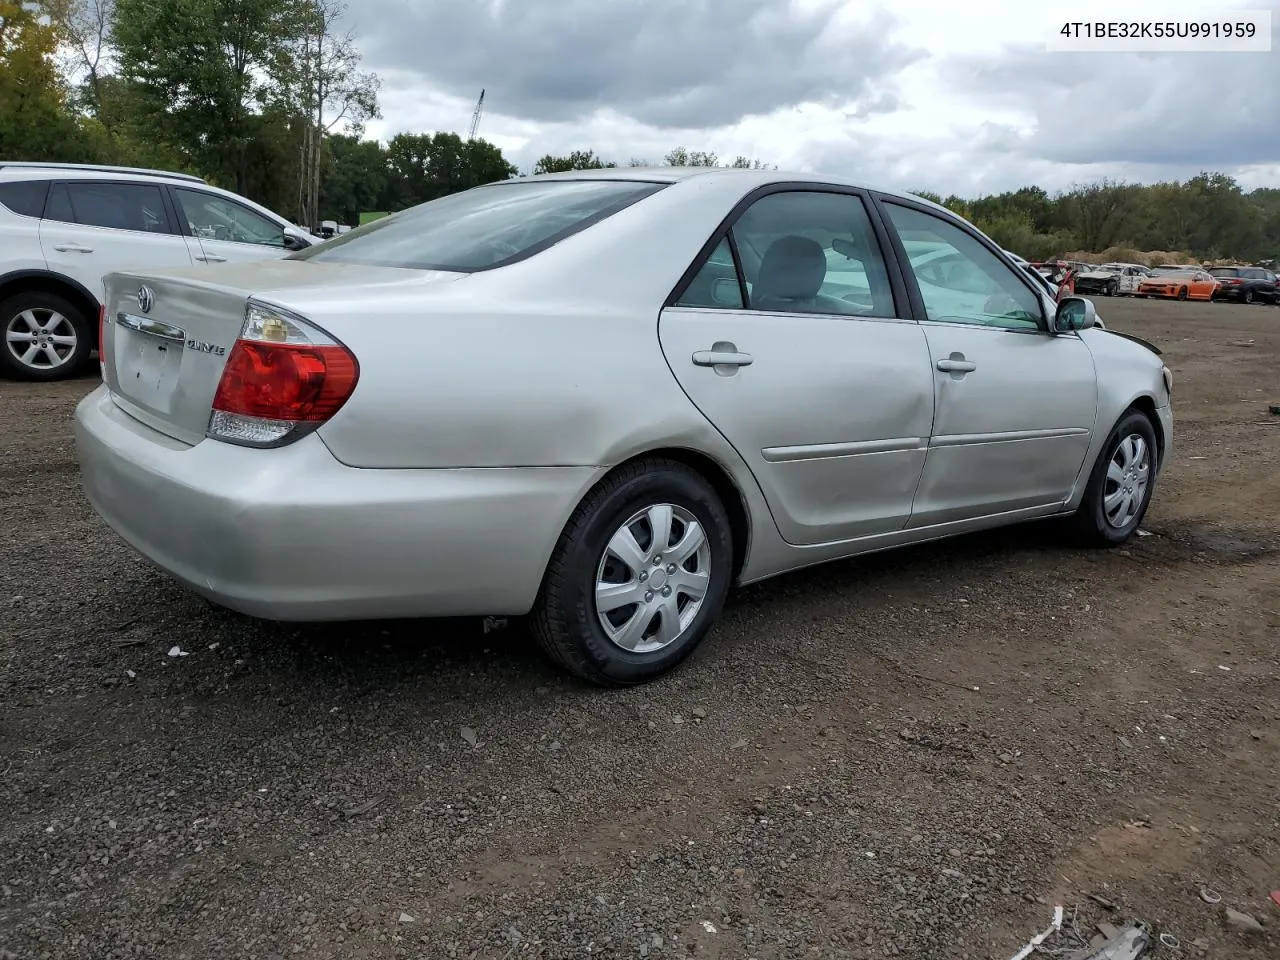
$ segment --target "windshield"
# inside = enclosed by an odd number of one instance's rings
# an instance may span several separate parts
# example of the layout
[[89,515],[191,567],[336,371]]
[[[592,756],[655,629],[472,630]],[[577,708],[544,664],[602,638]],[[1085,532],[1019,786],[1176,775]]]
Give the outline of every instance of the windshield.
[[293,255],[288,259],[462,272],[474,272],[498,267],[526,258],[662,189],[666,184],[621,180],[559,180],[496,183],[453,194],[404,210]]

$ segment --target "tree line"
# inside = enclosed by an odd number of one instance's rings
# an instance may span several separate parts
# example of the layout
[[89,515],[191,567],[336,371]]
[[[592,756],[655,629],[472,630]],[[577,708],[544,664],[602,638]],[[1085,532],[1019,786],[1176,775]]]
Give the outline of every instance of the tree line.
[[[391,211],[521,173],[494,144],[444,131],[398,134],[385,144],[364,137],[364,124],[380,117],[378,77],[362,69],[353,35],[342,30],[343,0],[0,0],[0,159],[123,164],[193,172],[310,226],[326,218],[353,224],[364,211]],[[1266,259],[1280,255],[1280,188],[1244,190],[1229,175],[1204,172],[1186,181],[1139,185],[1104,180],[1055,194],[1034,187],[973,199],[920,192],[973,221],[1007,248],[1036,260],[1073,251],[1183,250],[1202,258]],[[540,173],[619,166],[589,149],[544,156],[527,173]],[[677,147],[660,160],[666,165],[765,168],[764,162],[742,156],[724,161],[714,153]],[[626,165],[648,165],[650,158],[631,158]]]
[[1140,251],[1182,252],[1203,260],[1232,259],[1251,263],[1280,257],[1280,188],[1259,188],[1246,192],[1234,178],[1221,173],[1203,172],[1186,180],[1142,185],[1103,180],[1052,195],[1036,186],[970,200],[916,191],[967,218],[1005,248],[1037,261],[1071,252],[1089,252],[1105,260],[1137,261]]

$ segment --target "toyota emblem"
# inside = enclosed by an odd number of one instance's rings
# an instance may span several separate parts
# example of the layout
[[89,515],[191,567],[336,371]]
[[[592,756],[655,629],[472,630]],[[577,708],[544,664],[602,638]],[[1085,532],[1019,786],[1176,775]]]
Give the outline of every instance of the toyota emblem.
[[151,309],[154,303],[154,292],[148,287],[144,285],[139,288],[137,295],[137,301],[139,309],[144,313],[148,313]]

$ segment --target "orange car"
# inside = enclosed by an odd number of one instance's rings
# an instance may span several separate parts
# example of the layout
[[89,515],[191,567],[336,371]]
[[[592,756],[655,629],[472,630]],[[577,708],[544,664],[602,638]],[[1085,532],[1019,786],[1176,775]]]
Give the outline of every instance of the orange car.
[[1139,297],[1151,297],[1174,298],[1181,300],[1211,300],[1218,287],[1218,281],[1206,271],[1198,268],[1160,273],[1143,279],[1138,286],[1136,292]]

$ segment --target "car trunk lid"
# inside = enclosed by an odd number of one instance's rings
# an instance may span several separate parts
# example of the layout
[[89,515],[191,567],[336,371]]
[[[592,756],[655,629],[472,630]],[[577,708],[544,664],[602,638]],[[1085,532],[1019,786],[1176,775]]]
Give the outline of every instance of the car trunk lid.
[[394,268],[277,260],[198,270],[178,270],[161,273],[113,273],[106,278],[106,307],[102,329],[103,375],[115,403],[127,413],[163,434],[193,446],[205,437],[215,394],[230,352],[242,330],[248,303],[251,297],[288,308],[291,291],[313,302],[329,289],[345,298],[374,296],[379,288],[457,280],[466,274]]

